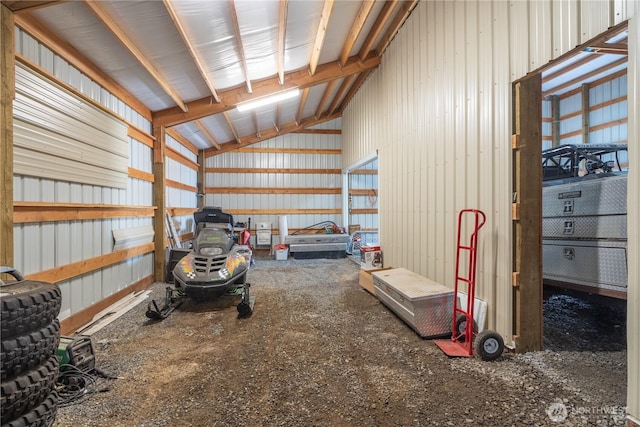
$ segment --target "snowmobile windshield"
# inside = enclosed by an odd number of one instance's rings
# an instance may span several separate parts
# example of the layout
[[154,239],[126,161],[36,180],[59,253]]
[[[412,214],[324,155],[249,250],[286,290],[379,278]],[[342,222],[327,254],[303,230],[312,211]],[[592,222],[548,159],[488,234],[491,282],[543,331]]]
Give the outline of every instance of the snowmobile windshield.
[[195,250],[196,255],[205,256],[221,255],[228,252],[234,243],[232,238],[224,230],[211,228],[203,228],[198,234],[196,239]]

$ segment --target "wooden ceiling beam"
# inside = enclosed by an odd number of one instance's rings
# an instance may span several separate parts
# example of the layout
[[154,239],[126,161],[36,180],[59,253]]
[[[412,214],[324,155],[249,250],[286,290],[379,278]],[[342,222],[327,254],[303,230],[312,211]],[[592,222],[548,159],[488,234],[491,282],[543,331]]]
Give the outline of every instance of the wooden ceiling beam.
[[311,57],[309,63],[309,71],[312,76],[315,74],[324,42],[328,25],[332,12],[334,4],[334,0],[325,0],[320,21],[312,51]]
[[546,83],[553,79],[582,66],[589,63],[597,58],[597,56],[590,55],[592,56],[587,56],[567,66],[552,73],[546,74],[546,76],[543,72],[542,84]]
[[192,153],[197,155],[199,150],[194,144],[183,135],[174,128],[165,128],[165,133],[174,139],[186,148]]
[[584,81],[589,78],[610,70],[616,67],[627,63],[628,59],[624,56],[623,58],[593,70],[574,79],[557,86],[550,88],[546,91],[542,93],[542,97],[544,98],[558,91],[579,83]]
[[369,54],[383,29],[390,18],[395,7],[399,0],[391,0],[389,1],[385,1],[384,6],[377,17],[375,22],[365,41],[362,46],[358,55],[361,61],[364,61]]
[[[261,137],[244,137],[242,144],[236,144],[235,141],[231,141],[221,144],[220,150],[215,150],[211,148],[203,150],[203,154],[205,158],[211,157],[220,154],[227,152],[236,151],[241,148],[267,140],[279,136],[275,129],[271,129],[261,132]],[[305,121],[301,124],[296,124],[295,122],[291,122],[285,125],[280,128],[280,134],[291,133],[306,127],[312,126],[341,117],[340,113],[318,119],[309,118],[311,119]]]
[[277,77],[255,82],[252,94],[248,94],[241,87],[220,92],[221,102],[217,103],[212,102],[212,98],[208,97],[186,103],[188,110],[185,112],[175,107],[155,112],[153,116],[156,123],[168,127],[173,126],[204,117],[221,113],[233,109],[238,104],[286,90],[297,88],[303,89],[320,84],[375,68],[380,64],[380,58],[375,55],[371,55],[362,62],[355,57],[350,58],[345,66],[341,68],[336,60],[331,63],[319,65],[316,73],[312,76],[305,70],[300,70],[286,74],[284,86],[279,84]]
[[186,112],[187,108],[181,98],[166,80],[127,35],[123,29],[111,18],[99,2],[93,1],[85,0],[84,4],[112,33],[120,42],[138,61],[162,88],[172,99],[182,111]]
[[278,39],[278,55],[277,59],[278,75],[279,81],[281,85],[284,84],[284,59],[285,51],[286,31],[288,11],[288,0],[280,0],[279,16]]
[[332,102],[329,108],[327,114],[331,115],[335,112],[342,99],[347,92],[351,86],[353,82],[356,77],[355,73],[354,75],[349,76],[344,79],[341,86],[338,91],[334,97]]
[[340,114],[342,114],[350,101],[360,87],[364,82],[372,70],[365,70],[359,75],[354,83],[345,97],[338,110]]
[[276,106],[276,110],[274,126],[277,130],[279,129],[279,125],[281,121],[281,108],[280,104],[277,104]]
[[295,119],[296,124],[300,124],[302,121],[304,109],[305,108],[308,97],[310,91],[310,87],[306,87],[308,88],[303,89],[296,116],[296,121]]
[[228,3],[231,15],[238,52],[239,58],[241,62],[243,72],[245,79],[246,88],[248,93],[252,93],[252,87],[248,72],[248,67],[244,50],[244,44],[243,44],[239,25],[237,13],[235,5],[235,0],[228,0]]
[[348,34],[344,44],[339,58],[339,62],[341,66],[346,63],[347,59],[348,59],[352,49],[356,42],[369,15],[375,4],[375,1],[365,0],[361,2],[361,6]]
[[628,55],[628,44],[624,43],[599,43],[590,45],[584,50],[590,53],[611,54],[624,55]]
[[253,111],[252,116],[252,118],[255,130],[255,135],[256,137],[260,137],[261,136],[258,118],[257,112],[255,111]]
[[333,80],[328,83],[328,84],[318,105],[316,110],[315,117],[316,119],[321,117],[324,110],[324,107],[328,101],[329,98],[334,89],[335,86],[338,80]]
[[377,46],[376,50],[379,56],[383,56],[382,55],[410,14],[417,4],[419,0],[412,0],[408,1],[404,1],[400,2],[392,20]]
[[215,138],[208,130],[200,120],[196,120],[195,123],[199,130],[215,149],[219,150],[221,147],[219,143],[217,142]]
[[241,139],[237,132],[229,115],[227,111],[226,111],[222,113],[224,118],[232,133],[234,137],[235,142],[239,144],[241,143]]
[[194,48],[188,38],[185,30],[176,13],[174,8],[169,0],[163,0],[165,7],[174,23],[175,26],[190,54],[197,68],[216,102],[220,102],[220,97],[218,94],[214,84],[210,77],[206,73],[204,65],[196,53]]

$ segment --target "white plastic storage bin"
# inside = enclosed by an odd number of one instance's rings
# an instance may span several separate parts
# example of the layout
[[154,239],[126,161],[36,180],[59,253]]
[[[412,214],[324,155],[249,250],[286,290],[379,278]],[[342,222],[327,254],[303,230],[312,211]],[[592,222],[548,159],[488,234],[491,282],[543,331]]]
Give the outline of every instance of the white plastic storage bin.
[[278,249],[276,250],[275,251],[275,259],[279,261],[284,261],[288,259],[288,249]]

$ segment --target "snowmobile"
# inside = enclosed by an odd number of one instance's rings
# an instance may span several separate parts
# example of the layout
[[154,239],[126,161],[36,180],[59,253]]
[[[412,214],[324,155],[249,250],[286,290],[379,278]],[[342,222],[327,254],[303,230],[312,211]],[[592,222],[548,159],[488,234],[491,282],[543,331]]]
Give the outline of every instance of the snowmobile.
[[[246,280],[252,255],[251,249],[244,240],[239,242],[234,239],[232,215],[224,212],[219,208],[205,207],[194,213],[196,228],[193,246],[178,262],[172,270],[174,287],[167,287],[164,303],[161,308],[154,299],[148,305],[146,316],[151,319],[162,320],[182,304],[185,299],[208,300],[228,296],[242,296],[237,308],[240,317],[249,317],[252,313],[256,297],[249,294],[250,285]],[[241,238],[245,238],[246,234],[241,232]]]

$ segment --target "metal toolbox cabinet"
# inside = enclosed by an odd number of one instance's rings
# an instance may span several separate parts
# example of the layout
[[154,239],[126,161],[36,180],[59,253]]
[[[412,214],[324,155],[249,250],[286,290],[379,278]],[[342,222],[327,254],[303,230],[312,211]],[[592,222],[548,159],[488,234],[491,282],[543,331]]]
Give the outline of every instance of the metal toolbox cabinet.
[[550,239],[554,238],[563,240],[566,239],[615,239],[626,240],[627,236],[627,215],[608,215],[604,216],[579,216],[563,217],[543,218],[542,223],[543,227],[542,231],[543,239]]
[[452,290],[438,283],[403,268],[385,270],[372,272],[375,294],[379,300],[401,318],[423,338],[430,338],[443,336],[451,334],[454,294]]
[[626,214],[627,175],[610,177],[586,179],[570,183],[543,186],[543,210],[542,214],[543,218],[554,217]]
[[561,282],[578,284],[598,288],[616,291],[626,292],[627,286],[627,265],[626,242],[604,241],[556,240],[543,240],[543,250],[544,278]]

